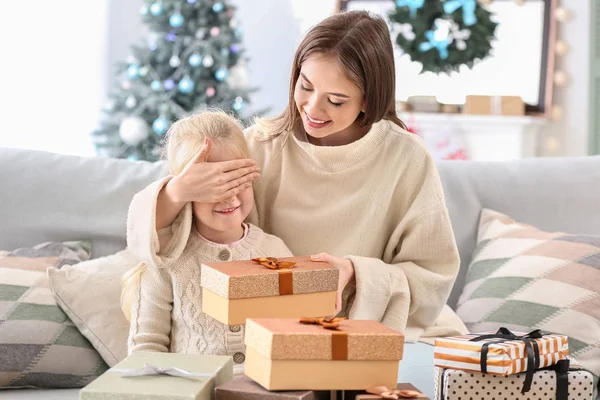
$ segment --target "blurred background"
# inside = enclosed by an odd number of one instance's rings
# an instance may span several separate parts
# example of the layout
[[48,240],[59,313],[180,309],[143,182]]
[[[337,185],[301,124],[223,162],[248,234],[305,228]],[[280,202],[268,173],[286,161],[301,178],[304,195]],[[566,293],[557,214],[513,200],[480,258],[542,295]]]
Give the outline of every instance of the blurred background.
[[41,1],[3,2],[0,17],[0,42],[3,58],[0,68],[2,116],[0,147],[19,147],[66,154],[126,158],[133,160],[156,160],[157,149],[169,125],[181,115],[205,105],[221,106],[234,112],[247,124],[254,115],[277,115],[287,104],[291,63],[296,46],[310,27],[331,14],[351,9],[365,9],[382,15],[388,22],[394,46],[397,82],[396,93],[398,113],[414,134],[421,136],[437,159],[510,160],[531,157],[580,156],[600,153],[600,6],[597,0],[152,0]]

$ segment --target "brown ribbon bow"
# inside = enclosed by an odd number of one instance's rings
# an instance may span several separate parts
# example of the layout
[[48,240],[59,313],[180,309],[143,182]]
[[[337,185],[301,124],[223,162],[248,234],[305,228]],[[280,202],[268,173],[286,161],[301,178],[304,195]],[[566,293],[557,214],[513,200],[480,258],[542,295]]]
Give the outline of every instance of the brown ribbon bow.
[[296,263],[288,261],[280,261],[274,257],[268,257],[264,258],[260,257],[258,258],[253,258],[252,261],[256,262],[262,265],[267,268],[276,270],[279,269],[290,269],[294,267]]
[[348,360],[348,333],[337,329],[341,326],[339,322],[346,318],[323,317],[325,318],[302,317],[298,320],[302,324],[310,324],[319,325],[325,329],[330,330],[332,335],[332,350],[331,354],[332,360]]
[[279,295],[289,295],[293,294],[293,276],[291,270],[295,265],[295,262],[287,261],[280,261],[274,257],[261,257],[257,258],[254,258],[251,260],[267,268],[272,270],[276,270],[279,274]]
[[391,399],[396,400],[404,398],[414,398],[423,397],[423,394],[417,391],[413,390],[399,390],[397,389],[391,390],[385,386],[377,386],[373,387],[366,388],[366,393],[377,395],[384,399]]

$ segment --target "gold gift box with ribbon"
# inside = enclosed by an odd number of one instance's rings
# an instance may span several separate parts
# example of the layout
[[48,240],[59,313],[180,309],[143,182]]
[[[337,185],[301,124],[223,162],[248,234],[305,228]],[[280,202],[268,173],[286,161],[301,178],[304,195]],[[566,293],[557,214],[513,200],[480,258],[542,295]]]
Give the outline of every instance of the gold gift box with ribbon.
[[267,390],[363,390],[375,386],[396,387],[400,360],[403,355],[404,335],[376,321],[314,318],[284,319],[264,319],[247,319],[245,340],[246,348],[246,359],[245,374]]
[[202,311],[223,323],[229,325],[245,324],[247,318],[289,318],[307,316],[331,315],[335,313],[335,303],[339,280],[339,269],[327,263],[311,261],[310,257],[291,257],[278,259],[273,257],[267,257],[248,260],[202,264],[201,282],[202,290]]
[[231,381],[233,377],[233,362],[231,357],[227,356],[205,355],[190,355],[173,353],[147,352],[140,351],[133,353],[86,386],[80,392],[80,400],[112,400],[165,399],[213,400],[215,387]]

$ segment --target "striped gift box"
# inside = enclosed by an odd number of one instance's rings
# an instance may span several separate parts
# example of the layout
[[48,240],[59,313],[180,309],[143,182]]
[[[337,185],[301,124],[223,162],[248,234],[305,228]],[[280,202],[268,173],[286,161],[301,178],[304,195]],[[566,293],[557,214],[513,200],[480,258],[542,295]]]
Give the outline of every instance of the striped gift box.
[[[505,376],[527,371],[527,354],[526,345],[523,340],[507,340],[501,343],[493,343],[499,341],[498,337],[476,341],[470,340],[488,333],[482,333],[436,339],[434,351],[434,365],[440,367],[468,371],[481,372],[481,351],[484,344],[489,343],[487,358],[487,373]],[[540,359],[539,368],[544,368],[556,364],[559,360],[566,359],[568,355],[568,338],[562,335],[548,334],[539,339],[529,339],[538,344]],[[526,333],[514,332],[518,336],[524,336]]]

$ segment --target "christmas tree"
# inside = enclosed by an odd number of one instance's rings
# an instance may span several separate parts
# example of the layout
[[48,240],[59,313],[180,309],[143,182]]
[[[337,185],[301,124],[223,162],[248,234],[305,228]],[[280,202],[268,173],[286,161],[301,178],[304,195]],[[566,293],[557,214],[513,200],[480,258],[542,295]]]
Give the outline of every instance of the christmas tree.
[[243,121],[249,116],[247,106],[251,90],[247,88],[241,30],[234,16],[235,8],[223,0],[149,0],[142,6],[140,13],[150,32],[148,36],[131,46],[131,54],[126,61],[117,66],[117,85],[107,101],[100,126],[92,135],[97,154],[112,157],[154,161],[160,158],[161,142],[171,123],[181,117],[207,106],[228,110]]

